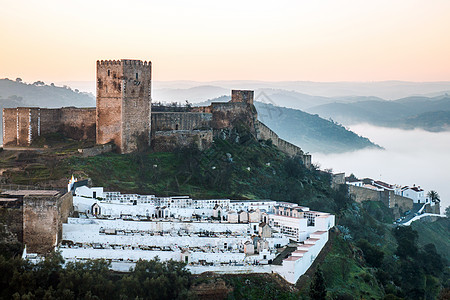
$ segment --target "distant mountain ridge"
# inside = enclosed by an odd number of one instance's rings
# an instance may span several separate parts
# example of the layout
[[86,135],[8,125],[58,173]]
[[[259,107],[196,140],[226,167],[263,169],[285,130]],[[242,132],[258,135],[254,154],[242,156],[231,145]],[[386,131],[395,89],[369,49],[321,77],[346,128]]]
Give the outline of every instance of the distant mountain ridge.
[[8,79],[0,79],[0,105],[4,106],[15,107],[10,105],[9,101],[13,98],[22,106],[36,106],[48,108],[53,108],[69,106],[84,107],[91,107],[95,106],[95,97],[89,93],[80,92],[77,90],[72,90],[69,86],[61,87],[53,85],[48,85],[40,81],[30,84],[24,83],[20,81],[15,81]]
[[442,131],[450,129],[450,122],[448,116],[450,113],[450,96],[447,94],[433,97],[417,96],[403,98],[393,101],[377,100],[365,101],[361,101],[350,103],[329,103],[309,108],[305,111],[319,115],[325,118],[330,118],[338,122],[349,125],[360,123],[367,123],[379,126],[403,128],[408,129],[419,128],[430,131]]

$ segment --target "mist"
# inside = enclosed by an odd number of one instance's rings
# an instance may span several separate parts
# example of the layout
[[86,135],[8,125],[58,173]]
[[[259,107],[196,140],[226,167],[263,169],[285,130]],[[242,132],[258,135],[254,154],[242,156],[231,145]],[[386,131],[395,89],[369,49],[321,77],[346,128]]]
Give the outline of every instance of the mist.
[[322,169],[332,168],[334,173],[345,172],[347,176],[352,173],[359,178],[369,177],[376,180],[381,180],[392,184],[409,185],[417,184],[426,191],[434,190],[439,193],[441,200],[441,213],[445,213],[445,207],[450,206],[450,132],[433,133],[421,130],[405,130],[380,127],[364,124],[349,126],[352,131],[367,138],[385,148],[385,150],[362,150],[338,154],[323,154],[317,153],[313,154],[313,162],[319,164]]

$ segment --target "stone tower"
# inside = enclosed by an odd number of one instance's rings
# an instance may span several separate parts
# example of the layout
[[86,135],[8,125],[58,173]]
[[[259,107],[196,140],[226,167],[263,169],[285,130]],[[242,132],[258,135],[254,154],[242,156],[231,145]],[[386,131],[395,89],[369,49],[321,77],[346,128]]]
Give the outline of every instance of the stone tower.
[[144,62],[140,60],[129,60],[123,59],[121,60],[97,61],[97,99],[96,112],[97,116],[96,121],[96,140],[97,144],[104,144],[110,142],[114,142],[120,153],[128,153],[137,149],[138,145],[150,145],[151,119],[151,62]]

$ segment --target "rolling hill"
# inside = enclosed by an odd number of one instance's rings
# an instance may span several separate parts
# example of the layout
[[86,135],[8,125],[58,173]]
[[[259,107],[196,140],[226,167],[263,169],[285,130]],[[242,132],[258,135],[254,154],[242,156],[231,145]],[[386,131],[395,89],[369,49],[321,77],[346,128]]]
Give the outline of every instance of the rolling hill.
[[347,124],[367,123],[379,126],[403,128],[408,129],[419,128],[430,131],[440,131],[449,130],[450,126],[449,116],[450,112],[450,96],[445,94],[440,96],[432,97],[417,96],[404,98],[393,101],[377,100],[361,101],[350,103],[330,103],[317,106],[307,109],[308,112],[317,114],[325,118],[330,118],[340,123]]

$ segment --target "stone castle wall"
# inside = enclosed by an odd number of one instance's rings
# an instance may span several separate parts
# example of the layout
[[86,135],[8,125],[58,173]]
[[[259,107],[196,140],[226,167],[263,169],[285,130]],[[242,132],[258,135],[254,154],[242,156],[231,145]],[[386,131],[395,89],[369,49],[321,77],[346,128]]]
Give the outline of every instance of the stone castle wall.
[[156,131],[152,137],[152,148],[156,151],[172,151],[179,148],[185,147],[194,146],[201,150],[204,150],[210,147],[213,141],[213,132],[210,128],[209,130],[184,130],[162,131]]
[[349,193],[354,196],[353,197],[354,201],[360,203],[364,201],[382,201],[382,195],[380,191],[365,188],[351,185],[348,185],[349,191]]
[[67,221],[69,215],[73,209],[73,202],[72,194],[69,192],[63,195],[57,195],[53,196],[45,195],[25,195],[23,199],[23,244],[27,246],[27,252],[43,254],[53,251],[54,247],[62,236],[62,223]]
[[238,126],[246,126],[254,135],[254,121],[253,114],[256,114],[256,110],[253,106],[243,102],[227,102],[225,103],[212,103],[211,106],[212,117],[212,121],[211,125],[214,130],[219,130],[227,128],[232,129]]
[[2,233],[0,242],[11,243],[18,243],[22,244],[23,240],[23,201],[20,199],[0,199],[0,226],[4,226],[4,230]]
[[291,156],[300,156],[302,159],[305,166],[310,167],[311,165],[311,155],[304,153],[301,148],[280,138],[276,133],[260,121],[257,121],[256,124],[257,137],[261,140],[271,140],[273,144],[279,148],[283,152]]
[[349,185],[349,192],[353,197],[355,201],[360,203],[367,200],[374,201],[381,201],[386,207],[391,208],[395,216],[397,217],[401,215],[405,212],[413,208],[413,200],[409,198],[397,195],[392,191],[382,190],[384,191],[379,191],[357,186]]
[[207,113],[189,112],[152,112],[151,119],[152,117],[152,131],[186,130],[211,129],[212,114]]
[[43,135],[57,132],[60,130],[61,110],[62,109],[39,109],[40,115],[40,135]]
[[50,133],[61,132],[67,137],[79,140],[95,140],[95,108],[75,108],[71,107],[67,108],[53,109],[22,107],[20,108],[8,108],[3,110],[3,144],[6,146],[30,146],[37,137]]
[[61,109],[60,126],[60,131],[66,136],[76,140],[95,140],[96,136],[96,108],[81,108],[67,107]]
[[254,95],[254,91],[252,90],[232,90],[231,101],[229,102],[247,103],[245,104],[253,105]]
[[413,207],[413,200],[410,198],[405,197],[398,195],[395,194],[394,191],[385,191],[381,192],[381,201],[388,207],[392,209],[393,209],[394,215],[396,217],[401,215],[405,212],[412,209]]
[[27,247],[27,252],[38,253],[46,253],[51,251],[57,242],[57,236],[58,218],[55,200],[50,198],[38,197],[28,197],[24,200],[23,211],[23,242]]
[[17,109],[15,108],[4,108],[2,113],[3,129],[3,143],[4,145],[11,144],[17,145]]

